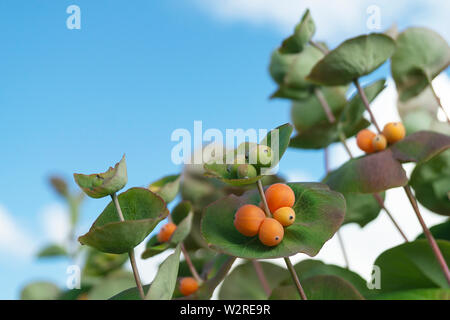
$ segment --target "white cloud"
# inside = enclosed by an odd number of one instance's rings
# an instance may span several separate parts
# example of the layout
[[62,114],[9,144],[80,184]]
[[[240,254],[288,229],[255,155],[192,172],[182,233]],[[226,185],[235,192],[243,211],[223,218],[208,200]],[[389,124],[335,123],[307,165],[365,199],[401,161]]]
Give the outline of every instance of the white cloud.
[[46,234],[50,241],[60,244],[66,243],[70,230],[70,225],[69,214],[66,208],[61,205],[62,204],[54,203],[46,206],[42,209],[40,214],[43,225],[44,230]]
[[6,208],[0,205],[0,251],[18,258],[26,259],[30,259],[32,256],[36,247],[35,242],[28,232],[20,227],[17,223],[13,217]]
[[366,25],[369,16],[367,12],[368,6],[377,5],[380,9],[380,21],[382,30],[389,28],[394,22],[399,22],[402,28],[405,24],[424,25],[436,30],[449,39],[450,21],[448,17],[450,2],[443,0],[430,1],[424,0],[399,0],[395,1],[387,0],[365,0],[361,1],[347,0],[338,0],[334,1],[324,0],[305,0],[301,1],[293,0],[217,0],[213,1],[207,0],[196,0],[197,5],[211,13],[216,17],[224,21],[239,22],[248,22],[256,26],[266,25],[275,27],[283,33],[287,34],[291,32],[300,19],[304,11],[309,8],[317,25],[316,39],[326,40],[335,45],[347,37],[380,30],[369,30]]

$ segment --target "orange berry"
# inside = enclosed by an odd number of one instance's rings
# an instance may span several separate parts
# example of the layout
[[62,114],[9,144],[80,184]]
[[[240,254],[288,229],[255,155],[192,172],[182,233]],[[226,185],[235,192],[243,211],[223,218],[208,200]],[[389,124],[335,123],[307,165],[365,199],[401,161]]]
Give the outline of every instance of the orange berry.
[[262,222],[265,218],[265,214],[262,209],[254,205],[248,204],[239,208],[235,215],[234,221],[234,225],[239,232],[244,235],[249,237],[254,236],[258,233],[260,226]]
[[383,134],[377,134],[373,139],[373,146],[376,152],[377,151],[381,151],[385,149],[387,145],[387,141]]
[[168,223],[161,228],[157,236],[157,240],[161,243],[169,241],[174,231],[176,230],[177,226],[173,223],[169,222],[171,223]]
[[277,220],[279,222],[285,227],[289,226],[293,224],[295,220],[295,211],[290,207],[284,207],[277,209],[273,214],[273,218]]
[[261,225],[259,232],[259,238],[262,243],[267,246],[275,246],[279,244],[282,240],[284,236],[284,230],[282,225],[276,220],[272,218],[265,218]]
[[376,135],[375,133],[367,129],[363,129],[356,135],[357,144],[359,148],[367,153],[371,153],[375,151],[373,144],[373,140]]
[[181,294],[184,296],[187,296],[197,291],[199,286],[197,281],[192,277],[185,277],[180,280],[180,282],[179,289]]
[[278,209],[282,207],[292,207],[295,202],[295,195],[292,189],[288,185],[280,183],[277,183],[272,185],[265,191],[265,195],[269,209],[273,213]]
[[405,129],[402,123],[400,122],[390,122],[385,125],[383,129],[383,134],[386,138],[389,143],[395,143],[401,140],[405,137],[406,133]]

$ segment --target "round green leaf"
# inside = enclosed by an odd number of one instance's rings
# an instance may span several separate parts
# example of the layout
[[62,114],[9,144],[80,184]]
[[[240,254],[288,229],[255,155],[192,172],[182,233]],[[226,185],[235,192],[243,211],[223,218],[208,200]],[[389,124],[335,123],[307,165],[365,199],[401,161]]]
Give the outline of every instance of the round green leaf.
[[[256,273],[255,268],[252,262],[248,261],[234,268],[231,273],[227,276],[223,282],[219,292],[219,300],[264,300],[268,298]],[[288,274],[286,269],[270,263],[264,262],[258,262],[261,266],[266,279],[270,288],[273,289],[278,286],[281,282]]]
[[426,208],[436,213],[443,215],[450,216],[450,200],[449,196],[450,186],[450,150],[448,150],[423,163],[419,163],[412,172],[410,180],[410,184],[414,190],[417,200]]
[[400,163],[393,156],[392,151],[388,148],[386,150],[358,158],[351,159],[337,169],[329,173],[324,182],[334,190],[345,193],[377,193],[388,189],[406,185],[408,181],[406,174]]
[[288,183],[295,193],[296,199],[293,209],[296,213],[296,220],[294,224],[285,229],[284,239],[280,244],[274,247],[268,247],[262,244],[257,237],[247,237],[239,233],[234,226],[233,222],[235,213],[239,207],[245,204],[258,204],[260,200],[259,194],[254,190],[246,193],[240,197],[232,195],[217,201],[205,208],[201,224],[202,233],[206,241],[213,249],[233,256],[250,259],[261,259],[285,257],[302,252],[312,256],[317,254],[325,242],[331,238],[343,222],[345,211],[345,201],[342,195],[329,189],[326,185],[315,183]]
[[[345,219],[343,224],[356,223],[362,227],[366,225],[377,218],[381,210],[381,208],[373,194],[349,193],[343,193],[346,200],[346,212]],[[384,192],[381,196],[384,200]]]
[[57,299],[61,292],[59,288],[54,284],[50,282],[39,281],[37,282],[33,282],[25,286],[22,290],[20,296],[22,300],[53,300]]
[[400,100],[405,101],[417,95],[424,90],[437,75],[447,68],[450,63],[450,48],[444,38],[432,30],[425,28],[408,28],[397,37],[397,47],[392,59],[391,68],[393,77],[396,83],[399,92]]
[[119,293],[126,289],[136,286],[133,274],[122,270],[118,270],[101,279],[101,281],[97,284],[89,291],[88,296],[88,300],[106,300]]
[[395,47],[395,43],[392,38],[383,34],[373,33],[372,34],[359,36],[348,40],[344,42],[335,49],[331,51],[321,60],[317,63],[307,77],[307,79],[318,84],[330,86],[337,85],[344,85],[349,83],[362,76],[369,74],[380,66],[394,53]]
[[374,299],[379,300],[450,300],[450,289],[416,289],[412,290],[402,291],[382,294],[375,296]]
[[180,184],[180,175],[171,175],[162,178],[154,182],[149,185],[149,190],[157,194],[167,203],[171,202],[175,198],[178,193]]
[[[447,220],[446,222],[436,225],[430,228],[430,231],[435,238],[436,239],[438,239],[450,241],[450,220]],[[422,233],[416,238],[419,239],[425,239],[425,235]]]
[[[339,277],[331,275],[319,275],[306,279],[302,284],[306,297],[310,300],[364,300],[363,296],[358,292],[354,286],[347,281]],[[288,285],[286,286],[282,286],[274,289],[270,297],[270,300],[299,300],[300,298],[299,294],[295,285]]]
[[86,258],[85,264],[83,268],[83,277],[96,277],[103,276],[122,267],[128,259],[128,254],[116,254],[104,253],[99,251],[92,248],[89,248]]
[[[449,288],[447,281],[426,239],[418,240],[400,245],[383,252],[376,260],[374,264],[380,268],[381,274],[381,293],[416,289],[435,288]],[[447,263],[450,264],[450,242],[442,240],[437,240],[438,245]]]
[[[351,284],[364,296],[369,292],[366,282],[363,278],[356,273],[348,269],[337,266],[336,265],[326,264],[321,261],[317,260],[308,259],[300,262],[295,265],[294,268],[299,278],[302,282],[312,277],[320,275],[327,275],[336,276],[341,278],[347,281]],[[292,284],[292,278],[289,276],[280,284],[285,285]]]
[[132,249],[145,239],[158,223],[168,215],[168,211],[163,200],[155,194],[144,188],[132,188],[118,196],[119,201],[125,221],[120,221],[114,203],[111,201],[91,227],[89,232],[79,238],[80,243],[91,246],[103,252],[110,253],[125,253]]
[[40,258],[56,257],[67,256],[68,254],[66,249],[60,245],[58,244],[52,244],[45,247],[38,252],[37,256]]
[[126,185],[127,181],[127,171],[125,159],[125,154],[122,158],[114,167],[115,168],[110,167],[106,172],[95,174],[86,175],[84,174],[74,174],[74,178],[76,182],[83,191],[89,196],[93,198],[101,198],[110,195],[119,191]]
[[398,161],[405,162],[425,162],[447,149],[450,148],[450,136],[430,131],[419,131],[407,136],[402,140],[396,143],[389,148],[393,151],[393,155]]
[[[293,102],[291,112],[292,123],[293,123],[296,130],[301,134],[306,131],[317,125],[329,124],[329,121],[316,95],[311,95],[308,99],[296,101]],[[335,116],[339,115],[347,103],[346,94],[347,87],[323,87],[321,90],[332,112]]]

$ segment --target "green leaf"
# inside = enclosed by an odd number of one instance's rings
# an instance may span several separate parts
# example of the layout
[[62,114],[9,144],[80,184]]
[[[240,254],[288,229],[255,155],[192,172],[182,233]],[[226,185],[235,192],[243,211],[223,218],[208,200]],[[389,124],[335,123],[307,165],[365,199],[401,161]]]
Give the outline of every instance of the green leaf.
[[382,294],[375,296],[374,299],[379,300],[450,300],[450,289],[416,289],[412,290],[402,291]]
[[250,259],[266,259],[290,256],[302,252],[312,256],[317,254],[325,242],[331,238],[343,221],[345,210],[345,201],[342,195],[329,189],[326,185],[315,183],[288,183],[295,193],[296,201],[293,208],[296,213],[296,220],[294,224],[285,229],[284,239],[280,244],[274,247],[268,247],[262,244],[257,237],[246,237],[237,231],[233,223],[235,212],[244,204],[258,204],[260,200],[259,194],[254,190],[246,193],[240,197],[232,195],[219,200],[205,208],[201,224],[202,233],[207,243],[214,249],[223,253],[238,257]]
[[56,300],[61,292],[59,288],[54,284],[50,282],[39,281],[37,282],[33,282],[25,286],[21,291],[20,296],[21,300]]
[[176,286],[178,272],[181,247],[182,246],[178,245],[173,253],[161,264],[157,273],[150,287],[146,296],[146,300],[169,300],[171,299]]
[[104,253],[99,251],[92,248],[89,248],[86,258],[85,264],[83,268],[83,277],[96,277],[103,276],[122,267],[128,259],[128,254],[116,254]]
[[447,149],[450,148],[450,136],[430,131],[418,131],[406,137],[402,140],[396,143],[391,147],[394,157],[401,162],[425,162]]
[[116,164],[114,168],[110,167],[106,172],[95,174],[86,175],[84,174],[74,174],[74,178],[76,182],[83,191],[89,196],[93,198],[101,198],[112,194],[122,189],[126,185],[127,181],[127,171],[125,159],[125,154],[120,161]]
[[[381,210],[381,208],[373,194],[349,193],[343,193],[346,200],[346,212],[345,219],[343,224],[356,223],[362,227],[366,225],[377,218]],[[384,192],[380,195],[384,200]]]
[[396,51],[392,57],[391,70],[399,92],[400,100],[405,101],[417,95],[424,90],[437,75],[447,68],[450,63],[450,48],[444,38],[432,30],[425,28],[408,28],[398,36]]
[[419,163],[414,169],[411,175],[410,184],[414,190],[417,200],[426,208],[436,213],[443,215],[450,216],[450,201],[449,197],[450,185],[450,149],[436,156],[424,163]]
[[308,9],[304,14],[299,24],[296,25],[293,35],[283,41],[280,51],[284,53],[294,53],[301,52],[305,47],[313,36],[316,30],[316,27]]
[[[434,288],[450,288],[445,277],[427,240],[416,240],[416,241],[403,244],[390,249],[382,253],[376,260],[374,264],[380,268],[381,274],[381,286],[380,293],[417,289]],[[438,245],[447,263],[450,264],[450,242],[442,240],[437,240]]]
[[[219,292],[219,300],[264,300],[268,298],[256,273],[255,268],[252,262],[248,261],[239,265],[233,269],[231,273],[227,276],[223,282]],[[271,290],[278,286],[281,282],[288,275],[287,270],[271,263],[263,262],[259,262],[269,286]]]
[[166,203],[170,203],[175,198],[178,193],[180,184],[180,175],[171,175],[162,178],[154,182],[149,185],[149,190],[159,195]]
[[126,289],[136,286],[133,274],[122,270],[117,270],[116,272],[112,273],[105,277],[89,291],[88,296],[88,300],[106,300],[119,293]]
[[[302,284],[306,297],[310,300],[364,300],[363,296],[358,292],[354,286],[347,281],[339,277],[331,275],[319,275],[307,279]],[[282,286],[274,289],[269,299],[272,300],[299,300],[300,298],[297,288],[293,285],[288,285],[286,286]]]
[[[272,130],[261,140],[261,144],[271,147],[274,154],[278,150],[278,157],[276,157],[272,163],[272,168],[276,166],[281,159],[289,144],[290,137],[294,128],[289,124],[284,124]],[[255,183],[262,178],[261,172],[255,177],[250,178],[236,179],[229,170],[226,161],[226,156],[224,156],[223,163],[204,163],[205,175],[207,176],[216,178],[227,184],[234,186],[242,186]],[[249,143],[244,143],[232,152],[237,155],[238,149],[244,148],[249,149],[250,145],[256,145]],[[278,138],[272,146],[272,136],[277,136]]]
[[[363,102],[359,94],[355,93],[353,97],[349,101],[343,110],[338,120],[338,130],[344,134],[346,138],[352,137],[354,135],[359,131],[361,121],[364,120],[363,115],[366,110]],[[384,79],[373,82],[372,84],[371,84],[363,88],[369,102],[372,102],[378,95],[386,87]]]
[[172,210],[171,215],[174,224],[179,225],[189,214],[189,213],[194,211],[193,207],[190,201],[182,201]]
[[312,93],[303,89],[290,88],[286,86],[282,85],[280,85],[278,89],[270,96],[271,99],[276,98],[281,98],[295,100],[300,100],[308,98],[311,94]]
[[168,215],[168,211],[163,200],[155,194],[144,188],[131,188],[117,197],[122,210],[125,221],[120,221],[114,203],[111,201],[91,227],[89,232],[79,238],[80,243],[91,246],[103,252],[110,253],[125,253],[132,249],[145,239],[158,223]]
[[400,163],[393,157],[393,152],[389,149],[358,158],[351,159],[337,169],[329,173],[324,181],[332,189],[344,193],[377,193],[388,189],[406,185],[408,181],[406,174]]
[[[436,225],[430,228],[430,231],[435,238],[436,239],[438,239],[450,241],[450,220],[447,220],[446,222]],[[416,238],[419,239],[424,239],[426,238],[424,234],[422,233]]]
[[[300,262],[295,265],[294,268],[299,278],[302,282],[312,277],[320,275],[327,275],[336,276],[341,278],[347,281],[355,287],[361,294],[365,296],[369,291],[367,287],[366,281],[360,276],[356,273],[348,269],[344,268],[334,265],[330,264],[326,264],[321,261],[317,260],[308,259]],[[292,278],[289,276],[280,284],[285,285],[292,284]]]
[[56,244],[50,244],[39,251],[37,255],[39,259],[40,258],[55,257],[67,256],[68,254],[65,248],[60,245]]
[[141,255],[142,259],[146,259],[156,255],[163,252],[169,248],[173,248],[179,243],[183,241],[190,233],[192,226],[194,212],[193,214],[192,207],[189,202],[185,201],[180,203],[174,211],[177,217],[172,220],[177,226],[176,230],[173,233],[169,242],[159,243],[157,239],[157,234],[150,238],[146,245],[146,249],[144,251]]
[[331,51],[321,60],[317,63],[307,77],[307,79],[318,84],[328,86],[348,84],[356,79],[372,72],[380,66],[394,53],[395,47],[395,43],[393,39],[386,35],[375,33],[360,36],[345,41],[335,49]]
[[321,51],[311,46],[307,46],[302,52],[295,54],[295,56],[292,60],[284,76],[283,81],[281,85],[298,90],[311,91],[314,86],[314,84],[306,80],[306,76],[307,76],[314,66],[324,55]]
[[[318,125],[323,125],[328,124],[331,128],[331,126],[320,102],[315,95],[311,95],[308,99],[296,101],[293,102],[291,112],[292,123],[300,135],[310,129]],[[335,116],[339,115],[347,103],[346,94],[347,87],[323,87],[321,90],[332,112]]]

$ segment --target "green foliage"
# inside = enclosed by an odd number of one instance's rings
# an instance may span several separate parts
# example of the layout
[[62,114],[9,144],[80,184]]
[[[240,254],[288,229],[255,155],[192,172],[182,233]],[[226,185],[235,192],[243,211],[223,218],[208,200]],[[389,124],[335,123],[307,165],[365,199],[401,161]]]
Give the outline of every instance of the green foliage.
[[75,181],[84,192],[89,196],[93,198],[101,198],[115,193],[120,190],[126,185],[127,181],[127,171],[125,159],[125,154],[120,161],[116,164],[114,168],[110,167],[106,172],[95,174],[86,175],[84,174],[74,174]]
[[316,31],[316,27],[309,10],[306,10],[299,24],[295,25],[294,33],[290,37],[283,41],[280,50],[283,53],[297,53],[303,51],[305,47],[311,39]]
[[[448,289],[449,285],[438,263],[434,254],[426,240],[416,240],[416,241],[403,244],[383,252],[376,260],[374,264],[380,268],[381,272],[381,288],[378,293],[387,293],[410,290],[440,288]],[[447,265],[450,261],[450,242],[442,240],[437,240],[438,245],[447,263]]]
[[345,41],[335,49],[331,51],[321,60],[315,65],[306,79],[315,83],[328,86],[345,85],[362,76],[369,74],[383,64],[394,53],[395,47],[395,43],[393,39],[383,34],[371,33],[373,34],[359,36]]
[[397,187],[404,186],[408,181],[406,173],[399,162],[394,158],[391,150],[387,149],[384,151],[357,158],[351,159],[337,169],[333,171],[325,178],[325,182],[332,189],[344,193],[374,193]]
[[105,300],[110,298],[120,292],[131,287],[135,286],[135,282],[133,274],[127,271],[122,270],[118,270],[111,273],[102,278],[97,284],[93,286],[91,290],[87,294],[87,298],[90,300]]
[[386,293],[387,294],[381,294],[374,297],[375,300],[450,300],[450,289],[414,289],[412,290],[402,291]]
[[[430,231],[435,238],[436,239],[438,239],[450,241],[450,220],[447,220],[447,221],[440,224],[434,226],[430,228]],[[425,239],[425,235],[422,233],[416,238],[419,239]]]
[[[366,225],[377,218],[381,210],[380,206],[373,194],[349,193],[343,193],[344,197],[346,200],[346,212],[345,219],[343,224],[356,223],[362,227]],[[381,193],[381,198],[384,199],[385,194]]]
[[[226,164],[226,154],[220,163],[215,162],[211,163],[204,163],[205,175],[216,178],[232,186],[244,186],[249,184],[253,184],[259,180],[262,179],[261,170],[257,165],[252,163],[259,171],[257,177],[241,178],[242,179],[236,177],[230,168],[230,164]],[[272,136],[277,136],[278,140],[274,142],[275,147],[278,143],[278,159],[275,158],[272,162],[272,167],[276,166],[286,150],[289,144],[290,137],[293,129],[290,124],[285,124],[278,127],[271,131],[261,140],[261,144],[270,147],[272,146]],[[255,146],[255,144],[245,142],[232,152],[236,156],[249,154],[251,148]],[[248,158],[244,160],[248,163]]]
[[268,247],[262,244],[257,237],[247,237],[239,233],[234,226],[233,222],[235,213],[239,207],[245,204],[258,204],[260,200],[259,194],[254,191],[250,191],[239,197],[232,195],[217,201],[205,208],[201,227],[202,233],[209,245],[216,250],[233,256],[250,259],[264,259],[290,256],[302,252],[312,256],[316,255],[325,242],[331,238],[343,222],[345,210],[345,201],[341,194],[330,190],[326,185],[315,183],[288,183],[295,193],[296,201],[293,208],[296,213],[296,220],[294,224],[285,229],[284,239],[280,244],[274,247]]
[[448,150],[434,157],[427,162],[418,164],[414,169],[411,175],[410,184],[414,190],[416,198],[423,206],[432,211],[439,214],[449,216],[450,214],[450,150]]
[[[248,261],[242,264],[241,264],[233,269],[223,282],[219,292],[219,299],[224,300],[264,300],[268,298],[256,273],[255,268],[252,262]],[[283,268],[273,264],[265,262],[259,262],[270,289],[273,289],[279,285],[283,279],[285,279],[288,275],[287,270]]]
[[120,268],[124,265],[128,258],[128,254],[118,254],[104,253],[89,247],[86,257],[85,262],[82,273],[84,277],[99,277],[104,276]]
[[170,203],[175,198],[178,193],[180,184],[180,177],[179,173],[178,175],[172,175],[166,176],[154,182],[149,185],[149,190],[159,195],[166,203]]
[[450,48],[445,40],[440,35],[433,31],[426,28],[407,28],[404,32],[400,33],[396,40],[397,46],[395,53],[392,57],[391,70],[399,92],[400,100],[405,101],[421,93],[431,82],[437,75],[447,68],[450,63]]
[[[362,300],[364,299],[358,291],[354,287],[354,286],[342,278],[331,275],[319,275],[307,279],[303,281],[302,285],[308,300]],[[294,285],[286,285],[274,289],[270,297],[270,300],[299,300],[300,298],[297,289]]]
[[57,257],[67,256],[68,254],[65,248],[58,244],[50,244],[45,247],[39,251],[37,255],[39,259],[40,258]]
[[25,286],[22,290],[20,296],[21,300],[54,300],[58,298],[61,292],[59,288],[55,284],[48,282],[40,281],[36,281],[38,282],[33,282]]
[[181,246],[177,245],[175,252],[170,255],[160,266],[158,271],[150,287],[146,296],[146,300],[169,300],[171,299],[176,286],[181,248]]
[[114,203],[111,201],[91,227],[89,232],[79,238],[80,243],[91,246],[103,252],[110,253],[125,253],[132,249],[145,239],[158,223],[168,215],[168,211],[163,200],[155,194],[144,188],[132,188],[127,191],[119,195],[118,199],[120,204],[125,221],[120,221]]

